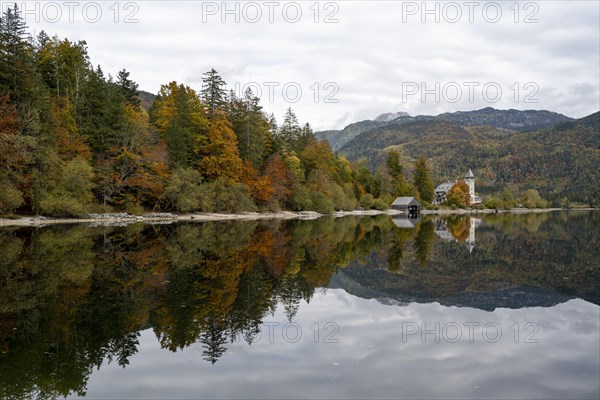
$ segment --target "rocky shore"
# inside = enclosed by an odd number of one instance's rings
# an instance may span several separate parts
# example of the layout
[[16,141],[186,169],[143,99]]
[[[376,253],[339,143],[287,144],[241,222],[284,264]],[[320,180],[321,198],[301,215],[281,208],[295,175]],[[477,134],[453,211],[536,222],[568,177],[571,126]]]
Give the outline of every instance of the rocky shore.
[[[92,214],[82,218],[54,218],[39,216],[23,216],[15,218],[0,218],[0,226],[41,226],[57,224],[89,224],[93,226],[122,226],[137,223],[164,224],[183,221],[194,222],[231,220],[255,220],[278,219],[314,219],[329,215],[336,217],[353,216],[370,216],[381,215],[402,216],[403,212],[395,210],[356,210],[354,211],[341,211],[330,214],[321,214],[313,211],[295,212],[285,211],[269,213],[255,213],[251,212],[230,214],[220,213],[199,213],[185,214],[163,213],[150,213],[142,215],[133,215],[126,213],[114,213]],[[565,210],[558,208],[534,209],[517,209],[505,210],[485,209],[481,210],[473,209],[456,209],[422,210],[421,215],[448,215],[510,213],[539,213]],[[593,208],[570,209],[570,211],[583,211],[598,210]]]

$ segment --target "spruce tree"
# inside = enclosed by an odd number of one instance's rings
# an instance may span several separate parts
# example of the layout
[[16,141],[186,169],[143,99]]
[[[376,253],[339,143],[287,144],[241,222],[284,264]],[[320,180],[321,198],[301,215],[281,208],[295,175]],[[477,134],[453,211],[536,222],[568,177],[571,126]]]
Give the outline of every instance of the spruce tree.
[[211,120],[217,111],[225,108],[227,104],[227,95],[225,87],[226,83],[214,68],[203,74],[203,86],[201,92],[201,97],[203,101],[208,107],[209,116]]
[[289,149],[294,147],[302,132],[302,128],[300,126],[297,118],[290,106],[285,113],[283,122],[279,130],[279,136],[282,141]]
[[117,84],[120,88],[123,96],[125,100],[125,102],[137,108],[140,106],[140,101],[139,97],[138,84],[131,80],[129,78],[130,73],[124,69],[119,71],[117,75]]
[[32,83],[34,80],[34,66],[32,48],[28,40],[28,36],[26,32],[26,25],[21,16],[17,5],[15,3],[14,8],[8,8],[0,18],[0,91],[5,92],[11,92],[11,99],[18,102],[26,100],[31,94],[33,90]]

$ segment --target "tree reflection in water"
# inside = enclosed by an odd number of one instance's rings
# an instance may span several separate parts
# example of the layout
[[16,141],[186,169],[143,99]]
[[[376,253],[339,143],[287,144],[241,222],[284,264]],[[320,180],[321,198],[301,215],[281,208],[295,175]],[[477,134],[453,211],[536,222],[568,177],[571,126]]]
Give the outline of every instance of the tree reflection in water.
[[[594,258],[598,235],[598,213],[568,215],[548,214],[487,216],[477,228],[477,247],[471,255],[465,247],[438,238],[440,221],[425,217],[412,229],[398,228],[389,217],[322,218],[312,221],[230,222],[165,225],[135,225],[122,227],[57,226],[42,228],[0,228],[0,397],[51,397],[72,394],[85,395],[88,376],[106,360],[125,367],[138,349],[140,330],[152,328],[162,348],[175,352],[198,342],[203,343],[203,358],[214,365],[227,350],[227,343],[242,339],[251,345],[261,332],[262,321],[281,304],[289,321],[294,319],[302,301],[310,302],[316,288],[327,287],[337,271],[345,271],[370,288],[451,299],[469,291],[485,291],[525,285],[547,289],[598,303],[599,270]],[[473,240],[470,217],[455,217],[441,221],[457,242]]]

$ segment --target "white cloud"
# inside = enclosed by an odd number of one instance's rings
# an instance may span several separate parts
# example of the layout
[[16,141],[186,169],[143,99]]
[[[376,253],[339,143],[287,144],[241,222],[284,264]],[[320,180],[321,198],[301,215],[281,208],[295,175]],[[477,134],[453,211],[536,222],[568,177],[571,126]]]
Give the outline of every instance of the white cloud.
[[[92,61],[114,74],[121,68],[127,68],[145,91],[157,92],[161,84],[177,79],[199,89],[202,73],[214,66],[232,86],[249,82],[278,82],[273,103],[268,101],[268,87],[263,86],[263,107],[280,117],[290,104],[296,111],[301,121],[309,121],[318,129],[339,128],[348,123],[390,111],[407,111],[413,114],[432,114],[485,107],[527,109],[538,108],[561,112],[573,117],[582,117],[600,109],[600,5],[596,2],[534,2],[537,8],[525,8],[526,2],[519,2],[519,23],[514,22],[513,2],[501,2],[502,16],[497,23],[486,22],[495,15],[491,10],[483,15],[484,1],[474,10],[472,24],[468,20],[468,7],[458,1],[463,17],[456,23],[448,22],[454,15],[453,10],[442,11],[447,3],[426,2],[430,10],[439,5],[441,21],[436,23],[433,15],[426,15],[427,22],[421,22],[422,2],[411,3],[419,9],[416,15],[406,15],[410,2],[379,1],[353,1],[319,2],[319,23],[314,23],[315,11],[314,2],[299,2],[303,18],[297,23],[287,23],[281,11],[288,6],[290,19],[294,15],[292,2],[281,2],[274,10],[274,23],[268,21],[269,6],[264,2],[255,2],[262,11],[262,18],[257,24],[244,21],[243,9],[250,2],[227,2],[230,11],[237,4],[240,11],[240,23],[234,22],[235,15],[203,15],[203,10],[215,6],[221,11],[223,2],[177,1],[151,1],[119,2],[119,23],[114,22],[115,10],[113,2],[102,3],[102,18],[96,23],[85,22],[82,15],[83,7],[93,2],[81,1],[74,14],[75,23],[69,23],[65,3],[59,2],[64,14],[58,22],[49,22],[44,10],[50,2],[27,2],[27,24],[38,33],[42,28],[50,33],[88,42]],[[437,81],[442,85],[452,82],[499,83],[504,93],[498,103],[490,104],[479,92],[474,101],[436,102],[429,95],[424,103],[417,95],[409,102],[403,102],[401,89],[404,82],[424,82],[431,88]],[[515,100],[510,88],[515,83],[535,82],[539,86],[538,103],[530,104]],[[284,98],[281,87],[295,81],[302,89],[302,98],[293,104]],[[333,97],[338,103],[323,103],[324,96],[333,93],[323,86],[328,82],[334,82],[340,90]],[[124,17],[134,11],[139,23],[123,24]],[[537,23],[525,24],[522,19],[534,11]],[[327,24],[322,20],[332,12],[339,22]],[[255,16],[252,9],[247,9],[249,19]],[[320,98],[313,101],[318,86]],[[41,22],[35,22],[36,12]]]
[[[228,350],[214,366],[202,359],[202,346],[198,343],[176,353],[162,349],[150,329],[141,333],[139,352],[130,359],[131,363],[126,369],[106,363],[91,375],[87,394],[92,398],[405,398],[585,398],[597,395],[599,388],[597,379],[599,343],[599,306],[580,300],[573,300],[548,308],[497,309],[491,312],[476,309],[412,303],[406,306],[385,306],[376,301],[357,298],[340,289],[329,289],[326,294],[315,294],[309,305],[303,301],[294,321],[303,332],[301,340],[293,344],[283,339],[283,327],[287,322],[280,305],[275,315],[266,317],[264,322],[273,323],[273,341],[268,340],[268,329],[264,324],[262,337],[250,346],[244,342],[227,344]],[[326,321],[336,322],[340,330],[333,336],[339,343],[324,343]],[[495,323],[501,330],[501,337],[494,343],[484,340],[484,330],[493,338],[496,328],[483,328],[487,323]],[[440,324],[439,343],[430,332],[423,341],[423,327],[434,332],[436,323]],[[442,328],[451,322],[461,327],[462,338],[455,342],[456,330]],[[419,326],[416,334],[409,334],[408,324]],[[526,334],[533,334],[529,339],[537,339],[539,343],[525,343]],[[469,339],[469,323],[480,323],[472,326],[473,340]],[[321,335],[315,343],[316,321]],[[538,325],[539,329],[535,334],[528,321]]]

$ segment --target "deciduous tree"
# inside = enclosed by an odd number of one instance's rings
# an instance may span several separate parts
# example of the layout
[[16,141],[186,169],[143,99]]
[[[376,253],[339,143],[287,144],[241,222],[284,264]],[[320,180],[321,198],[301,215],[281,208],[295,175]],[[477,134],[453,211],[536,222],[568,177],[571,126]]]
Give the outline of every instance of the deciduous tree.
[[470,200],[469,187],[465,182],[461,180],[452,186],[448,193],[447,202],[448,205],[463,206],[470,206]]
[[242,161],[240,157],[235,134],[231,128],[231,124],[222,112],[217,112],[212,119],[207,135],[197,136],[194,145],[194,151],[198,158],[198,165],[203,176],[209,180],[214,180],[223,177],[232,182],[237,182],[242,171]]

